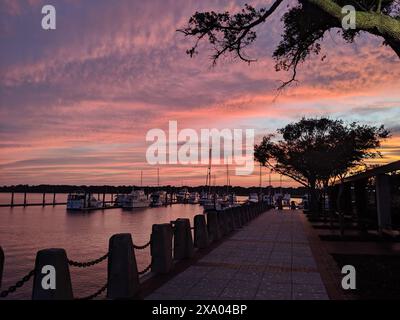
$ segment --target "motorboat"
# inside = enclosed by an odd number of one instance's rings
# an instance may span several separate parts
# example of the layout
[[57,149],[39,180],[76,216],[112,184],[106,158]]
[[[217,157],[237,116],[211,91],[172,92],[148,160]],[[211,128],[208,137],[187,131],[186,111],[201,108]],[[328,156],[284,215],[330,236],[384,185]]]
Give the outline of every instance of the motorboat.
[[181,190],[176,194],[176,199],[178,203],[187,203],[189,199],[190,195],[187,188],[185,188]]
[[205,203],[208,203],[211,199],[212,201],[212,196],[205,192],[202,192],[199,200],[199,204],[202,205]]
[[125,196],[122,203],[122,207],[127,209],[132,208],[144,208],[149,207],[150,203],[150,201],[143,190],[133,190],[131,193]]
[[89,193],[81,192],[76,192],[74,193],[70,193],[67,198],[67,210],[90,210],[99,209],[103,207],[103,205],[102,201],[97,200],[94,196]]
[[258,203],[259,201],[259,195],[256,193],[250,193],[248,200],[248,202],[253,203]]
[[157,191],[153,193],[152,193],[150,197],[150,206],[153,207],[158,207],[163,206],[167,204],[167,192],[165,191]]
[[200,196],[198,192],[194,192],[190,193],[188,201],[189,204],[198,204],[200,199]]

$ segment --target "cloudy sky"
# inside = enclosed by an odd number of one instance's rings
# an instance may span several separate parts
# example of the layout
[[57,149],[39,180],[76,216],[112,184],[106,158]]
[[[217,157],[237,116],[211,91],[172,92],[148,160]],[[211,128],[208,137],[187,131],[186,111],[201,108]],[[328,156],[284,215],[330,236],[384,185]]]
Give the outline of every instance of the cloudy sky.
[[[382,40],[371,36],[362,36],[353,44],[347,44],[334,32],[326,33],[322,52],[328,56],[322,63],[319,58],[311,58],[298,69],[298,84],[287,90],[275,100],[277,87],[291,76],[283,72],[276,73],[271,55],[279,41],[282,28],[280,17],[292,0],[287,0],[268,22],[258,29],[258,41],[246,52],[252,57],[257,58],[257,62],[249,65],[227,57],[219,62],[216,67],[211,67],[210,48],[203,46],[200,55],[192,59],[184,53],[191,43],[174,30],[182,27],[193,12],[206,10],[237,11],[246,1],[255,6],[268,5],[268,1],[154,0],[147,1],[129,0],[66,0],[62,1],[20,0],[1,0],[0,8],[0,185],[21,183],[90,184],[138,184],[141,169],[144,175],[144,184],[153,185],[157,184],[156,167],[146,163],[145,154],[149,144],[145,139],[147,131],[154,128],[167,129],[169,120],[178,120],[178,129],[191,128],[198,130],[205,128],[254,128],[258,138],[304,116],[326,116],[376,125],[381,124],[392,129],[393,137],[384,144],[382,163],[400,159],[400,71],[398,58],[389,48],[381,46]],[[196,185],[204,183],[206,170],[205,166],[160,165],[161,184]],[[41,7],[51,3],[57,9],[57,30],[45,32],[41,27]],[[258,185],[258,176],[240,177],[231,172],[231,183],[235,185]],[[225,167],[215,167],[216,183],[225,183]],[[283,178],[283,185],[295,185],[292,181]],[[279,185],[279,177],[272,176],[274,184]],[[269,179],[264,175],[264,184]]]

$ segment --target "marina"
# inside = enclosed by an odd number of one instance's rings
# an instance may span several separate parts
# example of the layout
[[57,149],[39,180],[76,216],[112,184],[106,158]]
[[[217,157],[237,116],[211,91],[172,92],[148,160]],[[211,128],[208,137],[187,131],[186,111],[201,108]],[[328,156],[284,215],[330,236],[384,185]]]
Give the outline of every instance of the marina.
[[[119,208],[114,208],[103,211],[99,210],[87,212],[68,212],[65,206],[40,206],[5,208],[0,208],[0,242],[5,254],[5,265],[3,277],[2,289],[12,285],[23,276],[34,263],[36,251],[49,247],[64,247],[70,254],[72,259],[79,260],[84,260],[103,255],[108,246],[108,241],[112,234],[125,232],[133,234],[135,243],[143,244],[147,242],[151,232],[152,224],[159,223],[167,223],[178,218],[190,218],[193,224],[193,216],[203,212],[200,206],[180,204],[157,208],[139,208],[132,211]],[[106,276],[106,264],[96,265],[91,271],[71,269],[71,275],[74,286],[74,290],[79,297],[97,290]],[[149,248],[138,252],[136,257],[139,269],[145,268],[150,261]],[[31,282],[9,297],[15,299],[30,299],[31,289]],[[40,200],[42,195],[27,195],[33,200]],[[0,198],[4,198],[5,194],[0,194]],[[8,228],[11,224],[14,228]]]

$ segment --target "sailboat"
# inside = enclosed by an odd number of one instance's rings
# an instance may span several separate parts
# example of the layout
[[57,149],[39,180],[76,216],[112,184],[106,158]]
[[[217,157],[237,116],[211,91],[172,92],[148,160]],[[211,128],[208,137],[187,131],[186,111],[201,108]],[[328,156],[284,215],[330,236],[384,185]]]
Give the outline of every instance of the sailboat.
[[[153,192],[150,196],[150,206],[153,207],[158,207],[163,206],[167,204],[167,192],[165,191],[155,191],[157,192]],[[159,168],[157,168],[157,186],[160,187],[160,181],[159,172]]]

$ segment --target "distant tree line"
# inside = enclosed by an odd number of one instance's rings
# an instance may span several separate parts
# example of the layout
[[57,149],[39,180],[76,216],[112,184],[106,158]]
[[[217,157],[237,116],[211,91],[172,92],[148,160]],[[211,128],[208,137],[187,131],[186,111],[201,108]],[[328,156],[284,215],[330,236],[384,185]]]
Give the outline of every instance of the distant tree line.
[[[138,189],[142,189],[147,193],[156,192],[154,191],[163,190],[172,193],[176,193],[183,188],[187,188],[189,192],[198,192],[207,191],[209,186],[183,187],[169,186],[171,185],[157,187],[151,186],[139,187],[141,186],[129,186],[125,185],[119,186],[113,186],[105,185],[101,186],[85,185],[52,185],[42,184],[40,185],[22,185],[0,186],[0,192],[33,193],[69,193],[79,191],[94,193],[111,193],[115,194],[120,193],[130,193],[133,188]],[[233,186],[229,188],[229,193],[234,193],[241,196],[247,196],[251,193],[256,193],[260,192],[260,187],[252,186],[254,187],[247,187]],[[304,187],[300,187],[298,188],[278,188],[274,188],[285,193],[289,193],[293,196],[303,196],[308,190]],[[212,187],[212,191],[221,194],[226,193],[227,189],[227,186],[218,186]],[[266,193],[270,189],[267,187],[262,188],[262,192]]]

